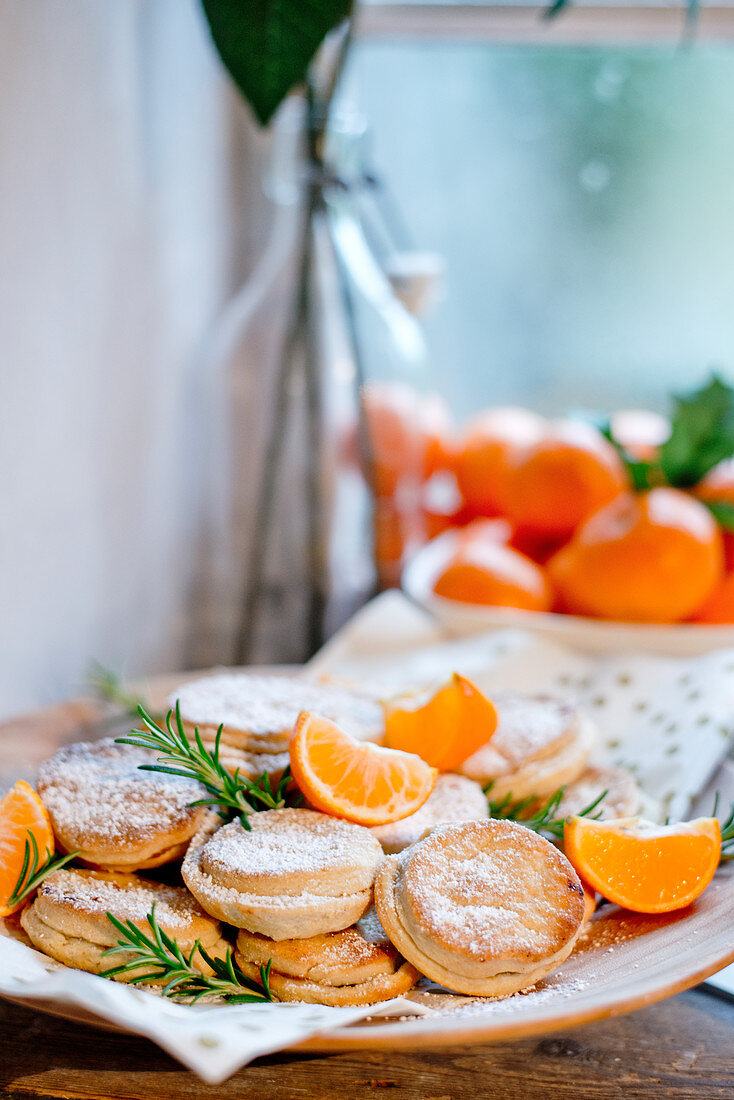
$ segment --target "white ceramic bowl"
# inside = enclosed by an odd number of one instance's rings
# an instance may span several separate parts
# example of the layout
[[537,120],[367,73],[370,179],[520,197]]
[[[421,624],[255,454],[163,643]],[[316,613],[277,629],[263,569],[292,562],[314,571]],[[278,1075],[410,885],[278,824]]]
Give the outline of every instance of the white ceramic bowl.
[[506,627],[524,628],[582,650],[594,653],[644,651],[669,655],[690,656],[734,645],[734,625],[675,624],[671,625],[641,624],[606,621],[574,616],[471,604],[452,600],[436,595],[433,590],[436,578],[450,558],[457,544],[457,533],[449,531],[436,538],[421,549],[405,568],[402,577],[402,588],[408,596],[432,614],[441,625],[453,635],[462,635]]

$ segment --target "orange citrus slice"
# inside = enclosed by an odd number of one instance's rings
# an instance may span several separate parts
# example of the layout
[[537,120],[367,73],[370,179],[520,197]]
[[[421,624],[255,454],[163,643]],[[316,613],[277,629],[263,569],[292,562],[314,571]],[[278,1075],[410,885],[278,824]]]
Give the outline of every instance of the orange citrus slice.
[[703,818],[667,826],[659,826],[636,819],[608,822],[573,817],[566,822],[564,832],[565,853],[583,880],[607,899],[625,908],[642,913],[663,913],[685,907],[701,894],[713,877],[719,862],[721,850],[721,835],[718,821],[714,818]]
[[23,902],[10,905],[9,900],[17,883],[22,870],[26,843],[30,831],[34,837],[38,846],[39,861],[54,853],[54,838],[50,819],[48,813],[36,791],[27,782],[20,780],[0,800],[0,916],[6,916],[20,908]]
[[404,700],[385,704],[386,726],[385,744],[390,748],[417,754],[426,762],[441,771],[452,771],[491,739],[497,725],[497,713],[491,701],[465,678],[455,672],[449,683],[445,685],[426,703],[411,709]]
[[417,756],[359,741],[344,733],[332,722],[308,712],[301,712],[289,745],[292,776],[311,806],[326,813],[368,826],[390,823],[408,816],[420,808],[433,790],[437,772]]

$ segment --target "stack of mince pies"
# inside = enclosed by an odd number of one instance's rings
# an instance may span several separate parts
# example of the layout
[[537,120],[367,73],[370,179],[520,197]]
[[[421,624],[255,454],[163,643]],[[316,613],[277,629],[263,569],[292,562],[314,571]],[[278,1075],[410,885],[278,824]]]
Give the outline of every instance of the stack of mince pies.
[[[269,962],[270,991],[276,999],[335,1005],[371,1005],[408,992],[424,976],[456,993],[486,997],[506,996],[534,985],[569,956],[588,913],[588,900],[574,869],[557,847],[517,822],[491,819],[484,787],[492,783],[492,796],[545,797],[563,784],[570,812],[591,793],[610,788],[603,810],[608,817],[634,813],[639,791],[626,773],[593,768],[587,763],[595,737],[591,725],[569,704],[551,696],[498,696],[499,727],[490,742],[453,773],[440,775],[426,803],[408,818],[369,828],[305,807],[266,810],[224,823],[210,807],[193,805],[207,793],[198,783],[140,767],[156,759],[153,752],[106,739],[67,746],[41,767],[37,790],[50,816],[59,851],[77,851],[76,864],[50,873],[20,918],[32,945],[64,964],[97,974],[110,966],[103,953],[119,941],[107,913],[144,931],[153,904],[159,926],[188,953],[198,941],[211,958],[224,958],[230,949],[242,973],[255,979]],[[379,702],[347,688],[293,677],[220,673],[183,685],[171,698],[187,730],[213,746],[220,724],[222,760],[249,777],[282,774],[288,762],[288,741],[300,710],[308,709],[328,718],[357,738],[379,743],[385,728]],[[194,952],[194,964],[207,973],[207,962]]]

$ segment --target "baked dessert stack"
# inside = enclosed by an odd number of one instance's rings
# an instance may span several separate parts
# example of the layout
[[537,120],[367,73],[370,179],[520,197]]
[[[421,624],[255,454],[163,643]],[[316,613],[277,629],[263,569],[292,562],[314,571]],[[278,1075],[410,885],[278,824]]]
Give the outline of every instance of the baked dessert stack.
[[360,740],[379,740],[382,734],[383,721],[381,708],[375,701],[343,689],[286,676],[245,673],[224,673],[198,679],[183,685],[168,698],[170,709],[178,707],[185,729],[191,739],[197,728],[205,747],[213,749],[219,726],[223,726],[220,741],[220,759],[233,773],[237,768],[245,778],[253,779],[267,773],[273,782],[278,782],[289,762],[288,747],[295,723],[302,710],[312,711],[333,721],[348,733]]
[[[195,781],[141,768],[157,761],[156,752],[107,740],[67,746],[42,767],[37,786],[61,851],[73,852],[91,869],[68,867],[50,874],[20,918],[34,946],[63,963],[96,973],[112,965],[103,953],[120,941],[107,913],[144,930],[153,905],[158,924],[206,974],[208,965],[195,948],[198,942],[213,959],[224,959],[231,950],[242,974],[256,982],[267,965],[271,994],[277,999],[336,1005],[373,1004],[407,992],[423,974],[453,991],[478,996],[505,996],[534,985],[567,958],[595,900],[558,847],[517,821],[491,819],[487,795],[527,802],[529,814],[562,786],[561,812],[578,813],[584,801],[608,790],[599,812],[610,818],[635,812],[639,791],[627,772],[588,765],[595,734],[571,704],[549,696],[505,694],[495,699],[500,721],[491,739],[453,771],[440,774],[422,807],[407,816],[371,827],[302,806],[260,810],[226,821],[210,807],[194,804],[212,793]],[[300,711],[311,708],[359,741],[381,742],[384,716],[378,703],[344,688],[287,677],[224,673],[184,684],[174,697],[185,730],[213,749],[221,724],[220,757],[226,768],[252,780],[264,773],[279,780],[289,762],[288,743]],[[141,878],[133,872],[168,864],[183,886]],[[378,748],[378,755],[399,750]]]

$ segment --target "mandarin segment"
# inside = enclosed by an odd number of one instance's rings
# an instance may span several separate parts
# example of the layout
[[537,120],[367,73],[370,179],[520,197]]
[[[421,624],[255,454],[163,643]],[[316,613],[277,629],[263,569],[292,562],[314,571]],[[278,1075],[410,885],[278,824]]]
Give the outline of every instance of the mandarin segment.
[[406,817],[418,810],[428,798],[435,784],[437,770],[429,766],[417,755],[358,741],[341,731],[334,723],[308,712],[301,712],[290,745],[291,769],[295,782],[311,806],[325,813],[366,826],[386,824]]
[[721,835],[719,823],[715,818],[704,818],[668,826],[658,826],[635,818],[622,821],[604,822],[574,816],[565,823],[564,848],[568,858],[583,881],[608,900],[633,911],[644,913],[665,913],[685,907],[697,898],[711,881],[719,863],[721,851]]
[[49,815],[36,791],[26,781],[20,780],[0,800],[0,916],[6,916],[21,908],[23,901],[10,907],[8,903],[22,870],[26,843],[30,832],[36,840],[40,859],[52,856],[55,849],[54,837]]
[[410,708],[404,701],[385,705],[386,730],[385,744],[390,748],[416,754],[443,773],[453,771],[465,760],[490,740],[497,726],[497,713],[492,702],[467,679],[455,673],[449,682],[440,689],[424,704]]

